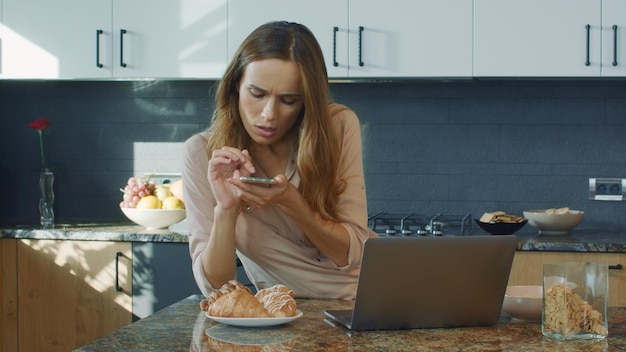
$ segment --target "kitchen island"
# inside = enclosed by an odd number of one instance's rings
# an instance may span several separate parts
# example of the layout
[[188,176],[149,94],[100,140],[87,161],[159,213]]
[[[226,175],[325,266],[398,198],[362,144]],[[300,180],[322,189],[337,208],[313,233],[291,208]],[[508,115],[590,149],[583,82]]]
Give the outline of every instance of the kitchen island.
[[555,342],[542,338],[541,323],[514,322],[503,315],[495,326],[481,327],[351,332],[326,320],[323,313],[324,309],[343,309],[352,307],[353,301],[308,299],[297,299],[298,309],[303,312],[303,317],[278,327],[254,328],[233,327],[217,323],[206,317],[199,307],[202,296],[192,295],[150,316],[80,348],[76,351],[193,351],[424,351],[428,350],[447,351],[583,351],[587,352],[624,351],[626,347],[626,308],[609,308],[609,335],[607,339],[563,342]]

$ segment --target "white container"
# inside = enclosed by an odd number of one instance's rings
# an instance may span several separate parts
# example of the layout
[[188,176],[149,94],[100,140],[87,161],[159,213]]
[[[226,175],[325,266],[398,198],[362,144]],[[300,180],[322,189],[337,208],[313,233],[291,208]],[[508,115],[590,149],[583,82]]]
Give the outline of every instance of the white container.
[[544,291],[542,321],[542,334],[549,339],[560,341],[592,339],[605,339],[608,334],[608,321],[607,317],[608,299],[608,266],[604,264],[581,262],[568,262],[564,263],[557,263],[543,264],[543,279]]

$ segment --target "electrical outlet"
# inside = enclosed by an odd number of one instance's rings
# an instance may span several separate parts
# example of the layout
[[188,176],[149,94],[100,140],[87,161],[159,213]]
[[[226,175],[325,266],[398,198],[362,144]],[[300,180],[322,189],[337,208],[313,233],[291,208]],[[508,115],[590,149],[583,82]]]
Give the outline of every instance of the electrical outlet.
[[626,200],[626,179],[618,178],[589,178],[589,199],[594,200],[617,201],[622,201]]

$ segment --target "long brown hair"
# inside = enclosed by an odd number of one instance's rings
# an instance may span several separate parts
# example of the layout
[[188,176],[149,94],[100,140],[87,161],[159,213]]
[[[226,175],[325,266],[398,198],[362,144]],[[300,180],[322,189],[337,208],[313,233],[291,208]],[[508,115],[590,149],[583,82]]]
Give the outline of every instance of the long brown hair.
[[301,181],[300,190],[308,204],[325,219],[337,219],[337,205],[339,194],[344,190],[345,180],[338,180],[338,166],[341,155],[341,142],[338,132],[338,121],[331,121],[331,107],[334,112],[342,108],[336,105],[331,106],[327,72],[321,48],[311,31],[303,25],[290,22],[281,21],[267,23],[254,30],[243,42],[235,54],[217,88],[215,99],[215,107],[210,128],[211,133],[207,145],[207,154],[226,145],[242,149],[250,147],[251,140],[243,125],[238,108],[239,94],[237,89],[248,63],[266,59],[277,59],[294,62],[298,65],[300,74],[303,109],[298,122],[294,126],[292,132],[298,136],[297,168]]

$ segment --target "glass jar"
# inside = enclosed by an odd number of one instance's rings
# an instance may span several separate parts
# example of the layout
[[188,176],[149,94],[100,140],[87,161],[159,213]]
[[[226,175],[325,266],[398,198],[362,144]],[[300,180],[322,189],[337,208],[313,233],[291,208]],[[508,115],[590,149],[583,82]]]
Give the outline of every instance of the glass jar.
[[608,301],[608,265],[604,264],[584,262],[544,263],[543,271],[544,300],[542,318],[542,334],[550,339],[561,341],[593,339],[604,339],[608,334],[608,321],[607,317]]

